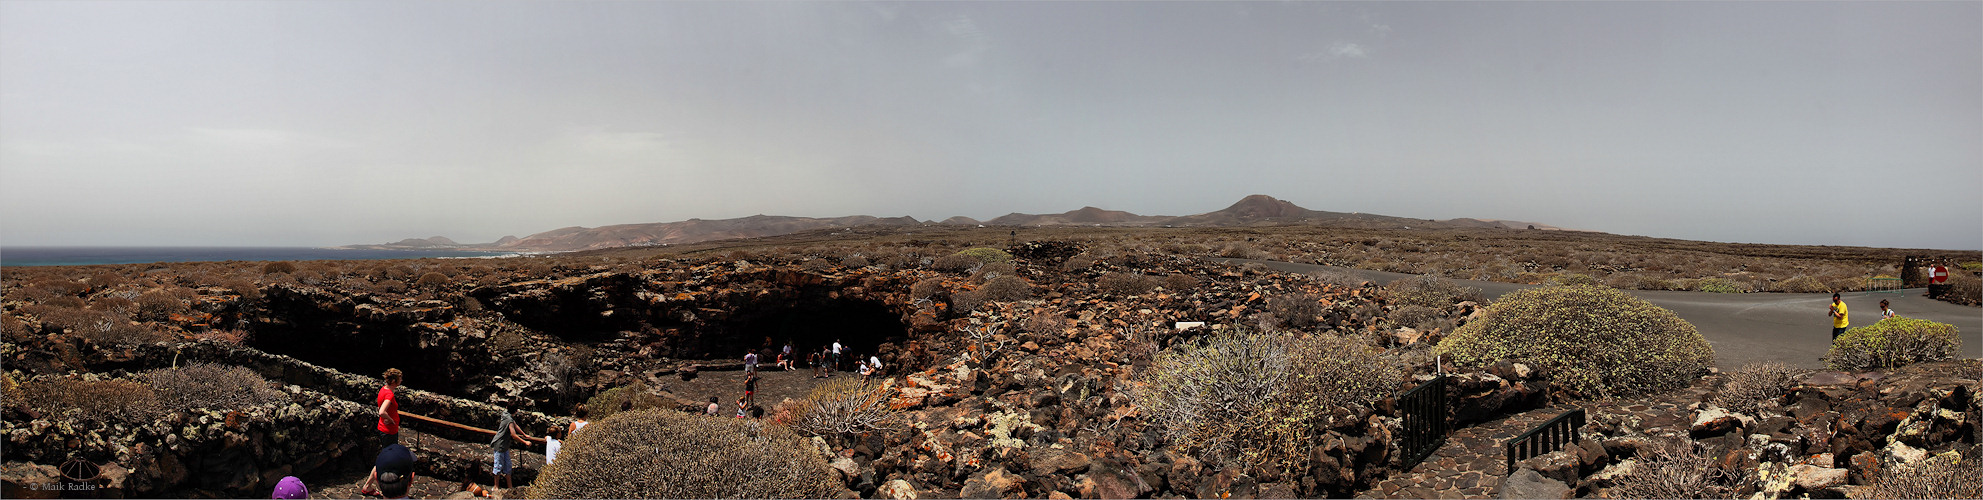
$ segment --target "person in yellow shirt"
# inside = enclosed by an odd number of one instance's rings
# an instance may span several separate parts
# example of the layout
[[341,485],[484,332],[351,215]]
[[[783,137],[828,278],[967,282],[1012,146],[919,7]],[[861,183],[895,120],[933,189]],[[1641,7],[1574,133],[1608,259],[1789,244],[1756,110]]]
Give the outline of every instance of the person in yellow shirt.
[[1828,315],[1833,318],[1832,339],[1835,341],[1837,337],[1846,331],[1849,323],[1848,316],[1848,309],[1847,305],[1843,303],[1839,293],[1834,293],[1832,297],[1832,303]]

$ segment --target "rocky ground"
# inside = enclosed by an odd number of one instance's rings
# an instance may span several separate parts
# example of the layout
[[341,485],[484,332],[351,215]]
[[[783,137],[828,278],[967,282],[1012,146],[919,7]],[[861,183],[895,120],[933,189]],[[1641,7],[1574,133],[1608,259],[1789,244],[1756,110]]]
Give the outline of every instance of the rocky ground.
[[[1687,390],[1628,401],[1573,401],[1551,392],[1546,373],[1509,363],[1452,374],[1448,444],[1422,465],[1402,464],[1400,411],[1392,398],[1345,410],[1317,442],[1308,467],[1289,475],[1210,465],[1173,451],[1128,395],[1159,350],[1221,329],[1283,324],[1295,314],[1306,329],[1367,336],[1396,353],[1409,378],[1395,381],[1400,392],[1432,376],[1424,348],[1443,333],[1408,329],[1387,319],[1399,306],[1383,287],[1168,256],[1087,256],[1073,244],[1014,245],[1009,271],[1028,285],[1019,296],[986,298],[992,275],[931,265],[853,266],[800,254],[759,260],[655,259],[632,265],[601,265],[551,280],[533,276],[449,285],[417,295],[276,282],[252,290],[210,289],[186,313],[142,324],[176,336],[163,341],[126,343],[94,341],[16,304],[5,348],[10,392],[5,423],[7,497],[35,496],[30,486],[59,481],[57,467],[77,457],[103,465],[98,491],[129,496],[255,496],[286,475],[303,475],[331,496],[351,497],[368,461],[369,405],[380,370],[395,366],[407,372],[406,411],[481,427],[493,426],[499,404],[522,407],[517,421],[534,434],[569,421],[572,407],[610,388],[634,386],[678,408],[699,408],[715,395],[727,410],[743,389],[737,360],[749,349],[765,353],[759,400],[769,414],[823,382],[808,371],[773,372],[769,349],[790,340],[802,351],[840,340],[888,367],[875,383],[887,387],[901,416],[894,426],[819,439],[852,496],[897,498],[1084,497],[1495,496],[1501,492],[1499,441],[1562,409],[1578,405],[1591,413],[1585,444],[1522,464],[1574,496],[1604,496],[1645,440],[1669,437],[1689,439],[1731,470],[1795,470],[1782,494],[1853,495],[1881,467],[1977,443],[1977,366],[1974,361],[1881,374],[1818,374],[1752,415],[1729,414],[1703,404],[1718,382],[1712,377]],[[67,379],[120,379],[193,361],[247,367],[285,395],[281,400],[252,407],[187,410],[141,421],[92,423],[71,414],[41,414],[11,395],[14,387]],[[460,495],[464,481],[488,485],[486,439],[470,431],[408,424],[421,460],[422,496]],[[1476,304],[1462,302],[1435,313],[1454,326],[1476,317]],[[237,325],[249,334],[233,340],[200,335],[219,323]],[[526,452],[518,483],[528,484],[543,458]]]

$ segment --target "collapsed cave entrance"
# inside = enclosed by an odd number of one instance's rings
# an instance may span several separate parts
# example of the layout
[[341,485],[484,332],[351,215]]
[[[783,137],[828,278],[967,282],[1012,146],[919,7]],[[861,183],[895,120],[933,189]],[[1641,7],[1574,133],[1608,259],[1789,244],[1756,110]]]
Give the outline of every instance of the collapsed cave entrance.
[[808,353],[823,350],[838,340],[853,353],[864,357],[875,354],[884,344],[898,344],[908,339],[911,331],[900,310],[884,302],[871,299],[838,297],[834,294],[810,291],[792,296],[766,296],[731,305],[721,317],[679,326],[695,330],[692,341],[676,347],[677,358],[739,360],[748,351],[757,350],[766,364],[775,362],[776,354],[789,341],[796,355],[802,361]]

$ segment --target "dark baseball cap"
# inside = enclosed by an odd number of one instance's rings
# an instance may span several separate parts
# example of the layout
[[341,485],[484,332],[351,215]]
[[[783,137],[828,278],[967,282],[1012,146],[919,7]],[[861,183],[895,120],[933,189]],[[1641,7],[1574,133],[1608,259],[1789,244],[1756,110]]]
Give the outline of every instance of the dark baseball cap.
[[414,463],[414,458],[410,450],[402,445],[396,443],[388,446],[380,452],[375,463],[381,492],[388,497],[404,497],[409,487]]

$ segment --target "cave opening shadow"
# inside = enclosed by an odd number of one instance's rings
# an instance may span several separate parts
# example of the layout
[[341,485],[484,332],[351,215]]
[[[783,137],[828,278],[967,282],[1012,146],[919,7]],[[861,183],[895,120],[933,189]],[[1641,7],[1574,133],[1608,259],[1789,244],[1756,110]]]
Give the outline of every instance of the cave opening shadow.
[[823,351],[837,341],[843,344],[845,364],[852,367],[856,355],[863,359],[876,353],[882,344],[903,342],[910,331],[898,312],[883,303],[869,300],[847,299],[765,301],[742,308],[723,327],[727,335],[720,335],[712,344],[711,359],[740,359],[749,350],[758,350],[764,364],[773,363],[777,352],[789,341],[798,360],[803,361],[808,353]]

